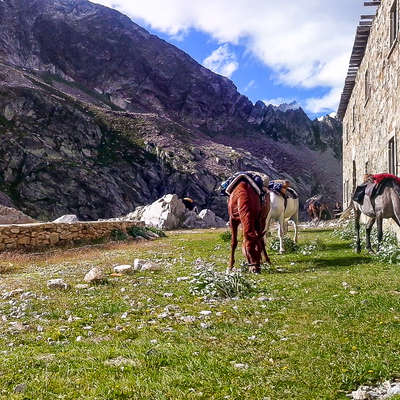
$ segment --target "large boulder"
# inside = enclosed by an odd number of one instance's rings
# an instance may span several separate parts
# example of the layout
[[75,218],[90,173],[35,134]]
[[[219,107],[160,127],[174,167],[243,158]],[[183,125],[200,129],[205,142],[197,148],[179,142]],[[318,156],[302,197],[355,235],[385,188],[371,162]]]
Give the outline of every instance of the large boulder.
[[204,209],[198,214],[187,209],[181,199],[175,194],[168,194],[158,200],[150,205],[136,208],[134,212],[128,214],[125,218],[142,222],[147,226],[151,226],[166,230],[170,230],[180,228],[211,228],[224,227],[227,223],[221,218],[216,216],[214,212],[208,209]]
[[0,225],[15,224],[23,224],[34,223],[38,221],[36,221],[22,212],[14,208],[0,205]]
[[225,227],[226,225],[226,221],[219,217],[212,211],[208,209],[204,209],[199,213],[198,217],[203,223],[205,228],[211,228],[215,227],[216,228],[221,227]]
[[167,194],[150,205],[138,211],[140,215],[140,221],[144,222],[146,226],[152,226],[160,229],[167,230],[175,229],[181,227],[185,219],[185,215],[187,211],[186,207],[176,194]]

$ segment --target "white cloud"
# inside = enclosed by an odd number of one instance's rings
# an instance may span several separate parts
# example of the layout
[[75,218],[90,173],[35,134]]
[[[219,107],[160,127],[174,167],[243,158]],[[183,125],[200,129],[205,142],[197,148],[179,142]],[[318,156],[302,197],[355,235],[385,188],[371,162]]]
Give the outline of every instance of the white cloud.
[[337,108],[338,98],[339,100],[342,89],[341,87],[338,88],[334,88],[329,91],[326,95],[321,98],[310,98],[305,101],[305,108],[309,111],[313,113],[328,112]]
[[238,69],[239,65],[237,61],[236,56],[233,52],[229,50],[228,44],[224,44],[215,50],[203,61],[203,65],[214,72],[227,77],[230,78],[234,72]]
[[270,0],[252,0],[251,8],[246,0],[205,0],[201,1],[173,0],[95,0],[95,2],[114,7],[127,14],[139,23],[143,21],[153,28],[171,35],[183,35],[190,29],[196,29],[208,33],[220,43],[243,44],[246,50],[274,71],[273,77],[276,82],[295,87],[311,88],[322,86],[331,89],[330,95],[320,99],[310,99],[309,104],[315,110],[320,106],[329,106],[335,108],[339,99],[338,92],[342,87],[359,15],[364,11],[361,1],[338,0],[334,1],[306,0],[281,0],[277,2]]
[[250,89],[256,87],[256,83],[255,80],[251,80],[245,87],[243,90],[243,93],[245,93],[249,91]]

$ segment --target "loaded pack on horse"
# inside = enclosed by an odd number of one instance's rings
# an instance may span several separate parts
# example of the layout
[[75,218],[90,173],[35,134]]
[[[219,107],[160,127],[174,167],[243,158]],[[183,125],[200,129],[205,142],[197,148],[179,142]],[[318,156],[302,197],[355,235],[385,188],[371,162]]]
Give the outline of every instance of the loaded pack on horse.
[[239,225],[242,224],[243,236],[242,251],[248,262],[250,272],[261,273],[262,253],[266,262],[271,263],[265,248],[264,238],[265,230],[265,223],[270,207],[269,195],[266,190],[268,185],[269,180],[267,176],[263,174],[251,172],[239,172],[221,185],[221,193],[229,196],[228,203],[229,222],[232,236],[231,241],[231,255],[228,270],[232,271],[235,261],[234,255],[238,242],[237,238]]
[[356,188],[353,198],[353,202],[355,218],[356,242],[356,250],[359,254],[361,250],[359,229],[360,231],[360,219],[361,213],[369,217],[366,227],[366,249],[372,251],[370,236],[375,220],[377,224],[377,236],[379,244],[382,240],[383,236],[383,219],[393,219],[399,227],[400,225],[400,178],[391,174],[376,174],[374,175],[368,174],[364,176],[364,182]]
[[287,231],[287,224],[289,221],[293,223],[295,232],[294,237],[294,241],[297,242],[297,229],[299,214],[299,200],[297,192],[292,188],[290,186],[290,182],[286,180],[275,180],[270,182],[269,186],[270,194],[270,200],[271,206],[266,221],[266,231],[268,234],[271,221],[278,221],[278,233],[280,241],[280,253],[284,252],[283,238]]

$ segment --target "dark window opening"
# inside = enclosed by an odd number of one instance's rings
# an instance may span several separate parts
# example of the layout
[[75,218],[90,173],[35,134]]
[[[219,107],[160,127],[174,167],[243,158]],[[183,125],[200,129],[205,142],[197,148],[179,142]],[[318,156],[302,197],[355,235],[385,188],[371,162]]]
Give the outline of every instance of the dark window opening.
[[397,38],[398,32],[398,11],[397,0],[395,0],[392,6],[390,13],[390,45],[393,45]]
[[395,139],[394,137],[389,140],[388,147],[388,170],[390,174],[398,175],[397,174],[397,166],[396,147]]
[[368,69],[365,73],[365,102],[366,100],[367,102],[371,95],[371,89],[370,74]]

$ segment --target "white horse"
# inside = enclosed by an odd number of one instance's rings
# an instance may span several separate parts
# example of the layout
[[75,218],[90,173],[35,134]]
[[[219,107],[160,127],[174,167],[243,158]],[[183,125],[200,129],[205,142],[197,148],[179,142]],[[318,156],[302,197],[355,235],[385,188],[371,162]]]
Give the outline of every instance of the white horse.
[[297,244],[298,234],[298,230],[297,228],[299,216],[299,200],[297,197],[296,199],[289,197],[287,199],[286,209],[285,206],[285,202],[284,198],[280,195],[270,190],[270,210],[266,220],[266,225],[265,232],[268,234],[271,221],[278,221],[279,224],[278,229],[278,233],[280,241],[280,254],[284,253],[283,238],[287,231],[287,223],[290,221],[294,226],[294,240]]

